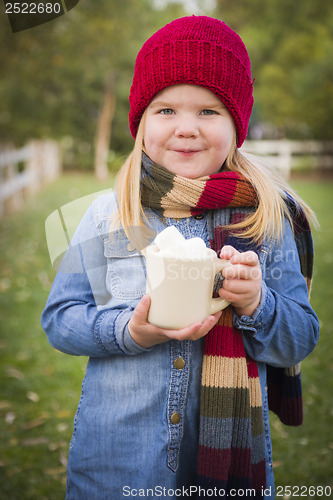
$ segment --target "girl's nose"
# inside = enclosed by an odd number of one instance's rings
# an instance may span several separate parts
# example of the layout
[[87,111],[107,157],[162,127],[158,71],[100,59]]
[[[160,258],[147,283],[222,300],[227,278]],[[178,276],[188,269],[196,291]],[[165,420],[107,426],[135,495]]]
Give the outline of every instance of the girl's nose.
[[178,137],[183,137],[187,138],[196,137],[199,135],[199,130],[195,120],[192,118],[188,117],[184,117],[179,119],[176,125],[175,131],[175,135]]

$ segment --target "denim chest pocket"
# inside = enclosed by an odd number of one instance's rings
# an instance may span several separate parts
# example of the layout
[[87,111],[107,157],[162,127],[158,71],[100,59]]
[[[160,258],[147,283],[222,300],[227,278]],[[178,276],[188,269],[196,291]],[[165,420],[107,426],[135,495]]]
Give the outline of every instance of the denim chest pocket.
[[145,260],[144,256],[137,250],[132,250],[129,241],[125,235],[120,231],[115,234],[104,243],[104,254],[107,260],[107,284],[110,288],[111,295],[116,298],[125,299],[140,299],[144,293],[146,288],[145,283],[146,279]]

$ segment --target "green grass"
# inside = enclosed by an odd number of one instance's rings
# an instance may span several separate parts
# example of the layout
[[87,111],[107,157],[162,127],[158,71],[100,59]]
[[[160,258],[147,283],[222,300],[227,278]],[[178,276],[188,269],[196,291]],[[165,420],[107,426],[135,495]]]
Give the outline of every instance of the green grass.
[[297,192],[307,201],[316,213],[320,224],[320,229],[313,232],[315,247],[315,261],[311,303],[320,320],[320,340],[315,350],[302,364],[303,399],[304,403],[304,424],[298,428],[288,428],[284,426],[273,416],[271,422],[273,445],[273,459],[275,463],[275,475],[276,485],[284,486],[289,485],[293,486],[328,485],[333,487],[333,409],[332,405],[333,383],[333,345],[332,341],[333,325],[333,228],[332,221],[333,211],[332,206],[333,182],[326,182],[299,181],[292,183]]
[[[49,259],[44,232],[44,221],[51,212],[65,203],[106,187],[94,181],[92,176],[67,174],[26,203],[24,210],[0,222],[0,307],[1,313],[0,336],[0,498],[8,500],[59,500],[64,498],[65,488],[67,451],[85,367],[87,359],[68,356],[51,349],[40,325],[40,318],[54,275]],[[272,430],[276,485],[333,485],[333,437],[332,433],[333,413],[331,404],[333,391],[333,344],[331,340],[333,320],[333,288],[331,283],[333,266],[332,191],[333,184],[321,182],[298,182],[293,183],[296,189],[316,211],[322,230],[314,233],[316,250],[314,282],[311,301],[321,321],[321,339],[315,351],[303,364],[304,424],[299,428],[286,428],[272,415]]]

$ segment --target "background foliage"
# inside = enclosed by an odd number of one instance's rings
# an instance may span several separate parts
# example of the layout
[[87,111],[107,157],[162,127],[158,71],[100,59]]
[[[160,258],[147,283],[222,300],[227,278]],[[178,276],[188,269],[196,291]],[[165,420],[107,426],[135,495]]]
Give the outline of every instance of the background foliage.
[[73,167],[92,167],[92,152],[97,120],[102,103],[105,83],[108,78],[113,77],[116,96],[116,110],[112,131],[111,150],[118,155],[126,154],[133,146],[128,127],[128,95],[132,77],[135,57],[144,40],[160,27],[175,18],[190,13],[208,14],[224,20],[240,33],[249,50],[255,79],[255,105],[250,131],[254,137],[279,137],[285,135],[289,137],[327,139],[332,138],[333,90],[333,67],[330,60],[333,50],[333,9],[331,0],[292,2],[285,0],[220,0],[212,1],[188,0],[183,2],[155,0],[81,0],[76,7],[64,16],[32,29],[13,34],[1,3],[0,18],[0,100],[0,137],[19,146],[32,137],[50,137],[60,139],[65,151],[65,163]]
[[266,133],[281,136],[286,135],[290,138],[304,138],[331,139],[333,135],[332,117],[333,113],[333,67],[332,63],[333,43],[333,4],[328,0],[317,2],[306,0],[291,3],[287,0],[239,0],[235,3],[231,0],[218,0],[215,15],[228,23],[240,34],[248,48],[252,64],[252,73],[255,78],[255,123],[264,123],[268,129]]
[[166,11],[154,10],[149,0],[98,0],[84,0],[63,17],[32,29],[12,34],[5,15],[0,16],[0,64],[2,68],[0,83],[1,110],[0,115],[0,138],[20,145],[29,138],[50,137],[62,140],[63,146],[75,153],[64,159],[73,167],[92,166],[92,149],[99,111],[103,100],[104,86],[108,78],[113,78],[117,100],[112,148],[117,151],[126,152],[130,149],[132,141],[128,127],[128,96],[136,54],[145,39],[159,26],[185,12],[179,5],[171,5]]

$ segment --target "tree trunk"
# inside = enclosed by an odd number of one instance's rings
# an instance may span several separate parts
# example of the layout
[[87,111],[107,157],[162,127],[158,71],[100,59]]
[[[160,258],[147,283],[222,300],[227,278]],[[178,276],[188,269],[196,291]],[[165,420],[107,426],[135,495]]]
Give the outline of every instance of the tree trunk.
[[107,78],[105,88],[103,105],[99,117],[95,139],[95,156],[94,167],[95,177],[100,181],[105,181],[108,177],[108,172],[107,163],[109,147],[111,136],[111,127],[115,109],[114,79],[112,73],[110,73]]

